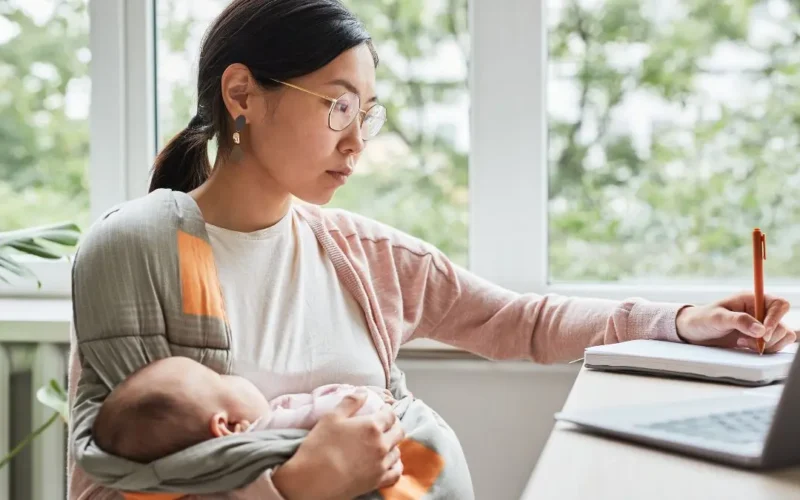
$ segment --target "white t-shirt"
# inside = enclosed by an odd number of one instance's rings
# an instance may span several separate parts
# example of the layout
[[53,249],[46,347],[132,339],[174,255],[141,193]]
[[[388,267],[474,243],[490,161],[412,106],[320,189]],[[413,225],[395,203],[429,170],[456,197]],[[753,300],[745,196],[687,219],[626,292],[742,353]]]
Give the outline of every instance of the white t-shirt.
[[366,323],[363,311],[350,293],[343,288],[333,265],[308,224],[294,210],[290,210],[279,222],[268,228],[248,233],[237,232],[206,224],[214,255],[232,334],[233,373],[251,379],[268,399],[290,393],[308,393],[321,386],[336,383],[385,387],[385,374]]

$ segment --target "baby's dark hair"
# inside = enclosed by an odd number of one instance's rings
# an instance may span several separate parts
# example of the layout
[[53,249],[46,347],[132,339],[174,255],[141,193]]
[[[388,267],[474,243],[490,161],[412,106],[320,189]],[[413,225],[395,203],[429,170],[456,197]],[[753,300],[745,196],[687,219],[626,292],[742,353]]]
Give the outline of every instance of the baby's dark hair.
[[180,385],[175,387],[168,384],[144,383],[142,379],[151,370],[155,369],[156,361],[135,372],[113,390],[103,403],[93,424],[92,435],[99,447],[110,454],[140,463],[148,463],[177,452],[211,438],[209,423],[200,418],[191,395],[187,395]]

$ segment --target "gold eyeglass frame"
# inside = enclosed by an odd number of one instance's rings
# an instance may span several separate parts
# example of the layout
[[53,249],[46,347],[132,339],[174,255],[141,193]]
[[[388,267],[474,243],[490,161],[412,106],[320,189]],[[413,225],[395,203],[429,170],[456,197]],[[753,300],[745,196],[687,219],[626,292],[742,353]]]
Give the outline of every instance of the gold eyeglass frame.
[[[335,106],[341,96],[338,98],[334,98],[324,95],[315,92],[287,82],[271,78],[272,81],[306,93],[328,101],[331,103],[328,114],[328,127],[337,132],[331,125],[331,116]],[[381,104],[375,103],[372,107],[365,111],[359,107],[358,111],[362,114],[361,121],[359,125],[359,130],[361,130],[360,126],[363,124],[368,112],[375,106],[379,105],[386,109]],[[345,127],[339,131],[343,130],[350,126],[355,120],[355,116],[354,119]],[[377,132],[374,136],[366,139],[362,137],[363,140],[367,141],[377,136]],[[357,94],[353,94],[359,97],[359,105],[360,103],[360,98]],[[348,91],[344,94],[353,92]]]

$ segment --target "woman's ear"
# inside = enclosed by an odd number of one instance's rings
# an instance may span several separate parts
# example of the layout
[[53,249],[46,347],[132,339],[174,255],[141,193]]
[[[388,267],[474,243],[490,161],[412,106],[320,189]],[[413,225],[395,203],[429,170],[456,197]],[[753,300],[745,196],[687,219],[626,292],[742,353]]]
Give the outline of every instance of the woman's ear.
[[254,92],[257,87],[249,70],[246,66],[240,63],[234,63],[227,67],[223,73],[221,80],[222,97],[229,114],[234,118],[243,115],[249,123],[250,122],[248,100],[254,97]]

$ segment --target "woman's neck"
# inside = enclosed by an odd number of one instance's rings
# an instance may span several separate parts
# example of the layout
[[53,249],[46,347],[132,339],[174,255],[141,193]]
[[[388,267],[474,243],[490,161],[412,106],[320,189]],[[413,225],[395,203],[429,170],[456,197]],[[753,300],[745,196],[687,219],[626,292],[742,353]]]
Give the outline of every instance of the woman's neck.
[[230,230],[242,232],[250,232],[272,226],[285,216],[291,205],[291,194],[279,187],[265,170],[246,161],[233,164],[218,163],[209,179],[196,189],[189,193],[196,201],[207,223]]

